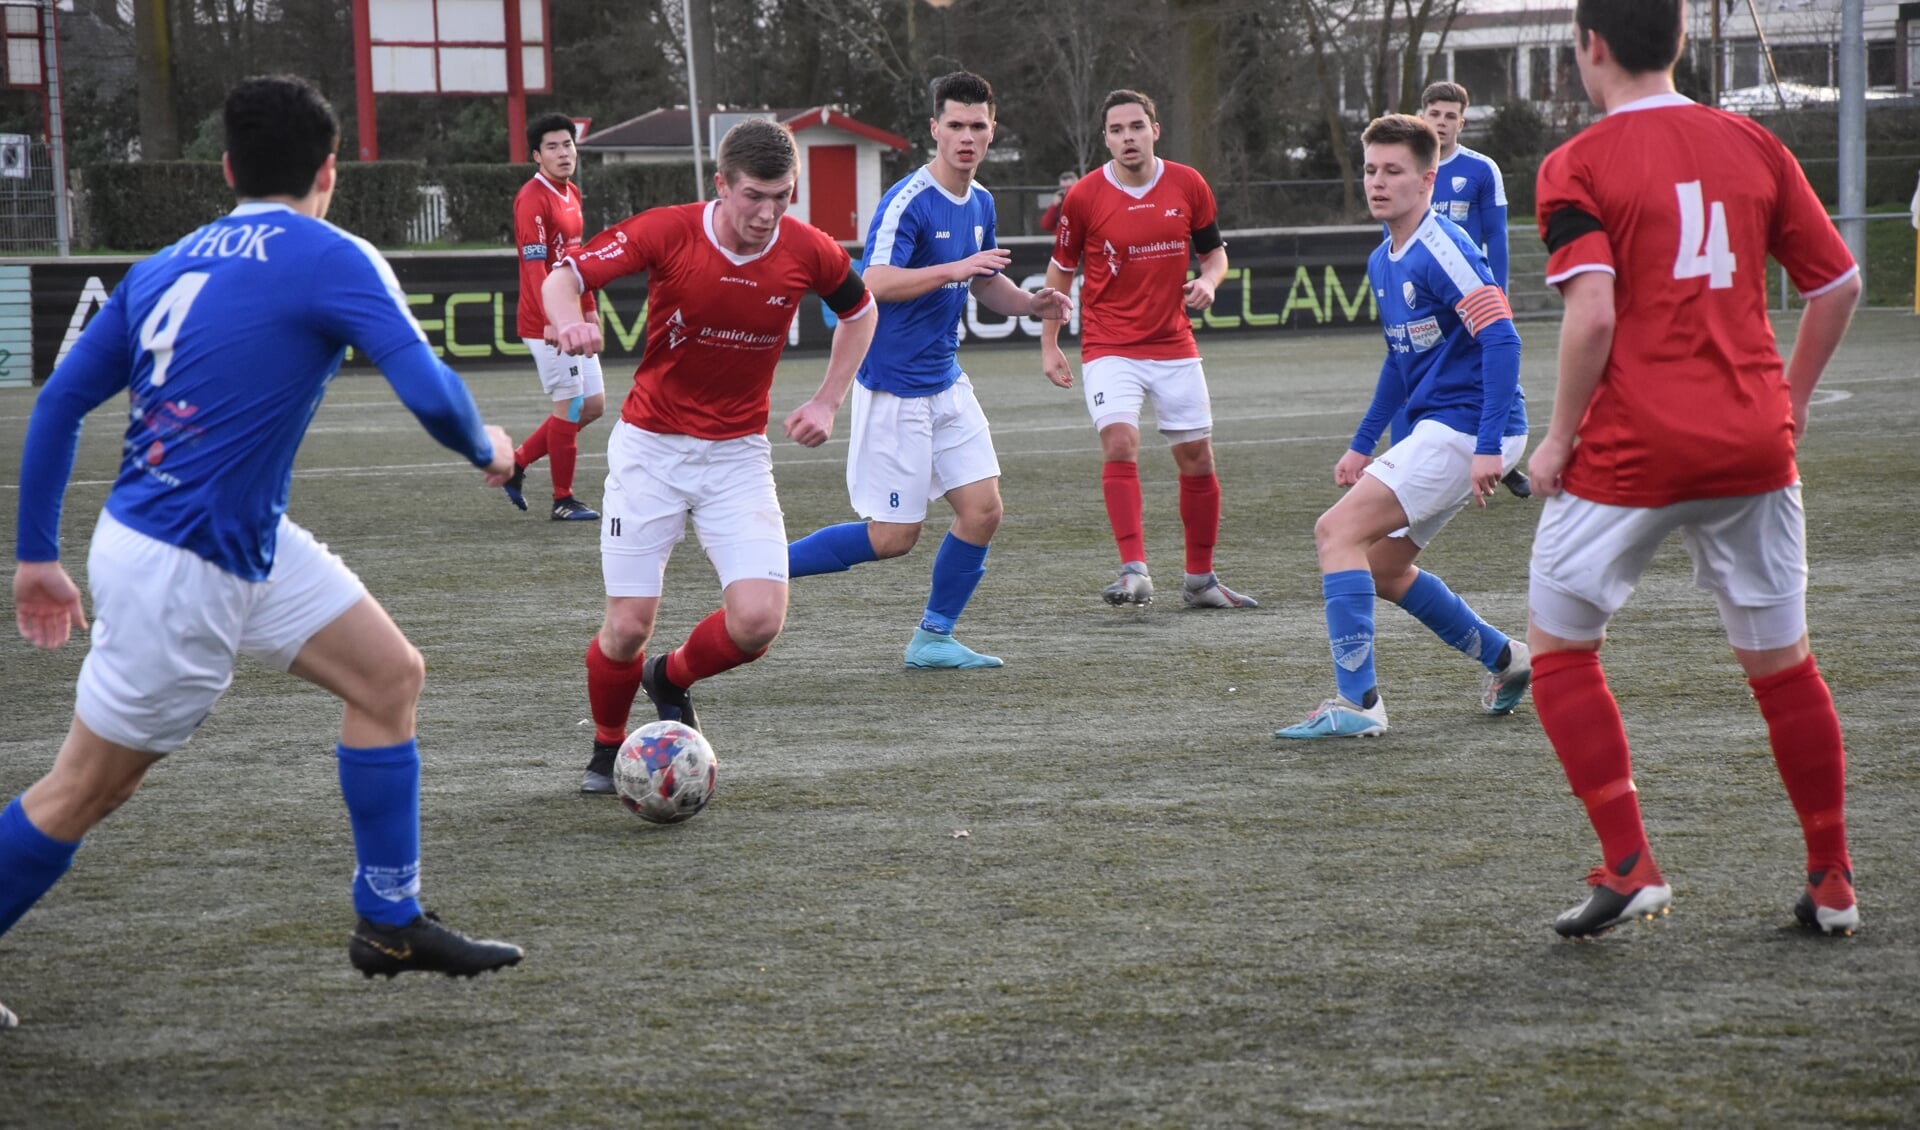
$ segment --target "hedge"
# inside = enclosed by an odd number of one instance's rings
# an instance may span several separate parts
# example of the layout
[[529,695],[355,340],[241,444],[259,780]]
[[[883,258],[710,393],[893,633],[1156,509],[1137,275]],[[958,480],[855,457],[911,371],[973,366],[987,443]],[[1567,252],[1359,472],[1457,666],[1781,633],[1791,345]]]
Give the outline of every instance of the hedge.
[[89,165],[81,173],[92,241],[98,249],[134,252],[161,249],[233,208],[233,191],[226,185],[219,163],[178,161]]
[[[89,165],[80,174],[92,241],[96,249],[136,252],[157,250],[231,210],[235,201],[219,163],[179,161]],[[419,193],[426,166],[415,163],[341,163],[335,193],[327,219],[381,247],[404,243],[407,226],[419,212]]]
[[[533,173],[529,165],[503,164],[461,164],[428,170],[425,179],[445,187],[449,229],[445,238],[460,242],[512,243],[512,200]],[[579,178],[583,193],[584,227],[587,238],[646,208],[692,200],[693,179],[691,165],[618,163],[586,167]]]

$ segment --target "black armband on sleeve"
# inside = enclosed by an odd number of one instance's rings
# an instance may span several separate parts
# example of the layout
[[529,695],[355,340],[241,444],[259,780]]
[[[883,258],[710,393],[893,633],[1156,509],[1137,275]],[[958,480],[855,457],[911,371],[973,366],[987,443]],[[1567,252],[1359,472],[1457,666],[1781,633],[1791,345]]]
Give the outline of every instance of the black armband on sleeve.
[[1554,252],[1587,234],[1604,230],[1601,220],[1577,208],[1569,206],[1558,210],[1549,218],[1544,239],[1549,252]]
[[1216,221],[1192,232],[1193,251],[1197,255],[1205,255],[1225,245]]
[[866,298],[868,292],[861,277],[857,271],[849,270],[845,280],[831,293],[823,296],[824,301],[837,316],[844,316],[857,310]]

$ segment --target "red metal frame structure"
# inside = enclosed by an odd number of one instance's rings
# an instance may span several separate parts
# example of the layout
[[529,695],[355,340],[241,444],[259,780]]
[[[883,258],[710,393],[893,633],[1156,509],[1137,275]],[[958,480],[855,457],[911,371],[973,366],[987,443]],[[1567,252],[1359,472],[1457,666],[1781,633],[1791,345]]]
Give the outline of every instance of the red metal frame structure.
[[[501,39],[477,39],[462,35],[460,29],[443,26],[443,6],[449,0],[414,0],[414,7],[425,6],[432,15],[431,39],[375,38],[373,9],[384,4],[399,7],[395,0],[352,0],[356,80],[356,99],[360,160],[378,160],[376,95],[383,93],[505,95],[507,102],[509,158],[517,164],[528,159],[525,137],[525,95],[551,92],[550,0],[538,0],[539,26],[530,33],[522,26],[522,0],[499,0],[504,30]],[[431,52],[433,77],[429,89],[376,89],[373,55],[374,47],[423,50]],[[505,89],[447,88],[443,71],[447,50],[501,51],[504,55]],[[523,49],[537,46],[541,52],[541,83],[529,87],[525,82]]]

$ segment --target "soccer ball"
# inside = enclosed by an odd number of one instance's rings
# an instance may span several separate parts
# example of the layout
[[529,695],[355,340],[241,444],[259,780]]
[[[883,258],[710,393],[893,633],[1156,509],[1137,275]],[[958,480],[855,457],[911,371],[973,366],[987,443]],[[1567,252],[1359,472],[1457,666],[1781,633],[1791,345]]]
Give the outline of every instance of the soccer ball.
[[630,733],[617,754],[613,776],[619,796],[628,809],[652,823],[669,824],[685,821],[704,809],[717,785],[717,759],[709,743],[698,731],[678,721],[657,721]]

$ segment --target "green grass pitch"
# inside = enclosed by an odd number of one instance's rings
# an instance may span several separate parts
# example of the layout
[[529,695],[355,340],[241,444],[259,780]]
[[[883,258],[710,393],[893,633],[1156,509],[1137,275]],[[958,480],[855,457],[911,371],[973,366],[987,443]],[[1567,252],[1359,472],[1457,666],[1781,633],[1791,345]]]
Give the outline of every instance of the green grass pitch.
[[[1791,926],[1802,848],[1756,709],[1677,542],[1668,546],[1615,626],[1606,654],[1630,735],[1651,838],[1676,892],[1672,918],[1575,946],[1550,932],[1598,851],[1528,703],[1506,720],[1477,713],[1478,668],[1382,604],[1378,666],[1393,732],[1368,741],[1285,746],[1268,735],[1307,712],[1331,687],[1311,524],[1336,495],[1330,472],[1370,394],[1382,345],[1373,333],[1207,341],[1225,511],[1217,568],[1263,607],[1242,613],[1182,609],[1175,471],[1161,444],[1144,444],[1148,544],[1162,599],[1147,609],[1109,609],[1097,596],[1118,566],[1100,503],[1098,450],[1081,398],[1041,379],[1036,349],[962,347],[1001,451],[1006,517],[959,637],[1008,661],[998,672],[912,672],[901,666],[946,512],[941,503],[912,556],[795,583],[787,631],[764,660],[699,687],[701,713],[721,761],[719,794],[695,821],[658,828],[574,789],[590,742],[581,658],[602,604],[595,529],[518,513],[423,434],[378,377],[342,377],[321,410],[299,460],[291,513],[345,556],[430,661],[423,703],[425,900],[458,927],[525,944],[522,966],[478,981],[363,981],[345,962],[351,848],[331,755],[339,709],[320,691],[248,663],[199,735],[93,836],[67,878],[0,943],[0,995],[25,1022],[0,1038],[0,1126],[968,1127],[1913,1125],[1920,1095],[1920,765],[1913,757],[1920,406],[1914,319],[1879,311],[1862,315],[1823,384],[1801,456],[1811,537],[1813,640],[1848,730],[1851,828],[1865,928],[1849,942],[1808,937]],[[65,729],[83,645],[35,653],[10,630],[0,645],[0,797],[44,773]],[[1523,626],[1527,550],[1539,507],[1505,496],[1456,520],[1422,560],[1503,629]],[[814,451],[774,443],[789,536],[846,519],[843,439]],[[75,573],[119,449],[116,406],[90,421],[67,507],[66,542]],[[655,646],[674,647],[719,598],[710,567],[691,536],[673,560]],[[469,374],[485,413],[521,438],[545,410],[530,368]],[[1525,382],[1537,436],[1549,413],[1555,324],[1525,322]],[[0,391],[0,495],[11,507],[31,391]],[[775,385],[775,421],[813,390],[822,362],[794,359]],[[585,434],[580,493],[597,502],[607,427]]]

